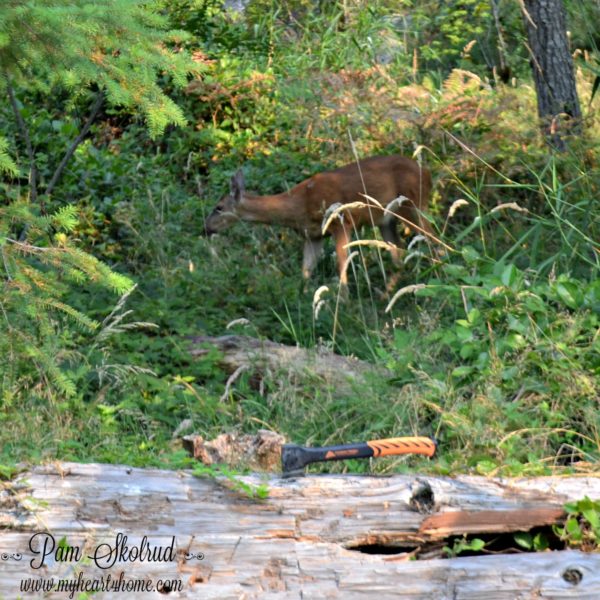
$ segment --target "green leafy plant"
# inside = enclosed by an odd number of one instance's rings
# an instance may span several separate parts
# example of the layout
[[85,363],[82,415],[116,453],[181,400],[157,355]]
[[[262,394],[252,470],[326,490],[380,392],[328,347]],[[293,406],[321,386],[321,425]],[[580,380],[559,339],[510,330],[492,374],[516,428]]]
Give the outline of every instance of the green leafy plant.
[[547,535],[543,532],[539,532],[533,535],[529,532],[518,532],[512,535],[516,543],[521,547],[529,551],[542,552],[549,548],[549,540]]
[[455,539],[452,546],[444,546],[442,550],[447,556],[449,558],[454,558],[466,552],[471,552],[480,553],[485,547],[486,543],[482,540],[478,538],[475,538],[468,540],[466,536],[462,536],[464,537]]
[[0,480],[9,480],[14,479],[15,475],[19,473],[20,469],[17,465],[13,464],[6,464],[0,463]]
[[565,504],[565,509],[567,513],[567,518],[564,525],[560,526],[554,526],[553,529],[556,535],[570,547],[579,549],[587,552],[600,551],[600,501],[594,501],[586,496],[582,499],[578,501]]
[[244,482],[239,478],[240,474],[224,465],[207,465],[197,464],[192,471],[192,474],[198,477],[208,476],[212,478],[216,481],[225,485],[234,491],[254,500],[263,500],[267,498],[269,494],[269,487],[265,484],[255,485]]

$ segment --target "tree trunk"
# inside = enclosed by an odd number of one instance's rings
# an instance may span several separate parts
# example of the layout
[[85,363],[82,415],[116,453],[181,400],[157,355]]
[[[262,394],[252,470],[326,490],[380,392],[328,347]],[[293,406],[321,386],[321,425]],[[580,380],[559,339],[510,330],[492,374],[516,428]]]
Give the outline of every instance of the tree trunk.
[[564,7],[561,0],[524,0],[524,18],[531,55],[531,60],[538,101],[538,111],[543,132],[551,146],[559,150],[566,148],[564,137],[567,133],[581,133],[581,111],[577,94],[573,63],[566,33],[566,19]]

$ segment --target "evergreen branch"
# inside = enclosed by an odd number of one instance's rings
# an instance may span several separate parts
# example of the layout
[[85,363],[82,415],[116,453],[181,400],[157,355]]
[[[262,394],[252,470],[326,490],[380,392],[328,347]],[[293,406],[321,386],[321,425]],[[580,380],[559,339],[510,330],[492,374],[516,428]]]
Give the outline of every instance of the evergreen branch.
[[99,323],[95,320],[91,319],[84,314],[70,306],[54,298],[38,298],[34,302],[39,306],[49,307],[62,312],[73,319],[77,323],[84,328],[93,331],[99,327]]
[[4,251],[4,247],[0,248],[0,252],[2,255],[3,263],[5,270],[6,274],[6,278],[9,283],[13,279],[9,268],[6,255]]
[[50,252],[56,249],[54,248],[49,248],[36,246],[31,244],[10,238],[6,237],[5,240],[20,247],[23,251],[31,253],[40,252]]
[[87,134],[100,109],[105,97],[103,90],[100,90],[97,95],[97,98],[85,123],[78,135],[69,147],[54,173],[45,191],[46,196],[51,195],[67,164],[77,148],[83,140]]
[[[30,200],[35,203],[37,200],[37,169],[35,159],[28,128],[19,110],[13,88],[7,74],[6,78],[8,95],[16,120],[19,131],[25,143],[28,156],[30,163]],[[45,215],[45,204],[43,198],[40,202],[40,211]]]

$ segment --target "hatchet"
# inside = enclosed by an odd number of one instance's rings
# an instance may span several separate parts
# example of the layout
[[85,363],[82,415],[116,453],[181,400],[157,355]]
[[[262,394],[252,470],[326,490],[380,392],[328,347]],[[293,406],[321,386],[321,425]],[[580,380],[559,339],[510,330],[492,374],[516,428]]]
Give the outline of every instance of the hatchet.
[[361,458],[402,455],[407,454],[418,454],[433,457],[436,451],[437,443],[435,439],[428,437],[399,437],[344,445],[320,447],[305,447],[294,444],[282,444],[281,457],[283,477],[292,477],[304,474],[304,467],[311,463],[334,460],[344,460],[352,458]]

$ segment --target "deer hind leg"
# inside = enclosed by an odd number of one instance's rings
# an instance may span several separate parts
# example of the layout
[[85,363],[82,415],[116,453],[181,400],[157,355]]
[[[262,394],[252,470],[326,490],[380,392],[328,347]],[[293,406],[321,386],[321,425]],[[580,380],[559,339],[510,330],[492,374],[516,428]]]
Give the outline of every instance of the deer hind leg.
[[400,263],[401,254],[400,245],[400,241],[397,229],[397,224],[394,218],[379,225],[379,227],[383,240],[390,245],[389,249],[394,265],[398,266]]
[[303,277],[305,281],[309,279],[323,251],[324,239],[322,238],[316,238],[312,239],[306,239],[304,246],[302,271]]

